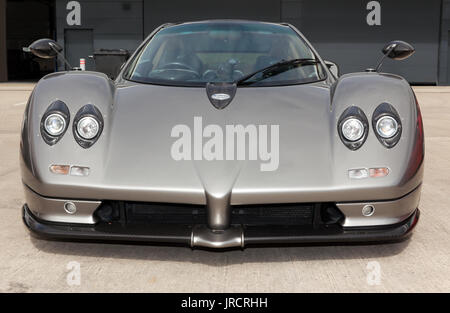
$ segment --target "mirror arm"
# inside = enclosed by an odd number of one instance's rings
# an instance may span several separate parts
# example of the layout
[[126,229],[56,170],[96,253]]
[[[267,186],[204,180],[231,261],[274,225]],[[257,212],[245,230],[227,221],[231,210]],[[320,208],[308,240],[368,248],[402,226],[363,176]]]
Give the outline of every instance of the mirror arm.
[[384,61],[387,56],[395,49],[397,45],[395,44],[394,43],[384,55],[383,55],[378,63],[378,64],[375,69],[376,72],[379,72]]
[[69,68],[70,69],[72,69],[73,68],[61,53],[56,49],[52,43],[49,43],[49,45],[52,49],[53,50],[56,52],[58,56],[60,56],[65,63]]

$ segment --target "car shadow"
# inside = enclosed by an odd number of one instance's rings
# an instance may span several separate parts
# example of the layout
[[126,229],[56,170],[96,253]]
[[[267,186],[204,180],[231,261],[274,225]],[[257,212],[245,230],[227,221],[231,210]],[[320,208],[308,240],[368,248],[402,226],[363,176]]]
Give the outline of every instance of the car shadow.
[[243,250],[238,249],[230,250],[215,250],[191,249],[187,247],[121,243],[75,242],[48,240],[31,237],[31,242],[36,248],[45,253],[86,257],[94,257],[156,261],[171,261],[202,264],[212,266],[218,266],[247,263],[307,261],[336,259],[340,260],[363,259],[380,258],[394,256],[406,249],[409,244],[409,239],[394,243],[372,244],[357,245],[353,244],[329,245],[296,245],[271,247],[267,246],[250,247]]

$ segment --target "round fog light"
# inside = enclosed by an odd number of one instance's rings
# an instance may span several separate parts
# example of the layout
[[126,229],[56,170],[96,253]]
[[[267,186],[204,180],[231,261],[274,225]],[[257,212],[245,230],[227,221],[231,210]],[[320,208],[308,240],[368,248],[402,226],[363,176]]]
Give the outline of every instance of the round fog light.
[[375,210],[374,206],[370,205],[365,205],[362,210],[362,214],[367,217],[370,216],[372,216],[374,214]]
[[77,209],[76,210],[76,205],[72,202],[66,202],[64,205],[64,209],[68,214],[72,214],[76,213]]

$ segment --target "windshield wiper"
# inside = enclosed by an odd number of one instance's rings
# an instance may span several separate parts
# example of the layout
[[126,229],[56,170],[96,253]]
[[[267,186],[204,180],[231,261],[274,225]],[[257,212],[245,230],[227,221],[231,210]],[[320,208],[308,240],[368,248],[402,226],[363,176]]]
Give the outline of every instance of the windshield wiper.
[[[312,65],[320,63],[318,59],[304,58],[298,58],[300,59],[283,60],[249,74],[235,81],[236,85],[252,84],[256,82],[279,74],[287,71],[296,67],[306,65]],[[262,76],[256,80],[248,82],[246,81],[260,73],[262,73]]]

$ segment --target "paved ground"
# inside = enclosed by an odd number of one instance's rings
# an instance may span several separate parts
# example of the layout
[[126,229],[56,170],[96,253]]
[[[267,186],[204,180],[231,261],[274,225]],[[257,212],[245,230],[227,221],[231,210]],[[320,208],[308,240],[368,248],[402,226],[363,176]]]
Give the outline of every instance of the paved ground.
[[[411,240],[400,244],[360,246],[331,246],[275,248],[253,248],[242,251],[214,252],[173,247],[51,242],[31,238],[21,221],[20,210],[23,201],[18,162],[19,131],[23,110],[32,85],[28,84],[0,84],[0,213],[0,292],[54,292],[63,291],[86,292],[102,291],[159,292],[310,292],[315,291],[384,292],[388,291],[411,292],[450,292],[450,229],[450,207],[447,203],[450,193],[450,88],[424,87],[415,88],[422,108],[426,134],[426,166],[421,205],[422,213],[421,220]],[[80,263],[81,280],[79,285],[67,285],[67,275],[76,274],[76,269],[69,270],[72,261]],[[381,278],[377,286],[376,273],[379,265]]]

